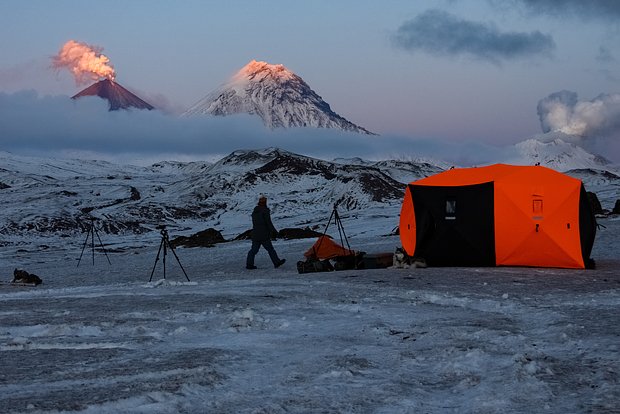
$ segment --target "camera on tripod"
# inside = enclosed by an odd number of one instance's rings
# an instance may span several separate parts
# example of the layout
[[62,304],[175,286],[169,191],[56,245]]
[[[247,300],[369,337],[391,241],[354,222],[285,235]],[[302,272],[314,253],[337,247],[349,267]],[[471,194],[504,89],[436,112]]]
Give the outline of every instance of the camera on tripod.
[[170,242],[167,230],[165,224],[160,224],[155,227],[160,231],[161,236],[161,240],[158,252],[152,270],[149,280],[151,282],[157,264],[160,258],[160,255],[163,250],[163,278],[166,279],[166,262],[167,250],[170,250],[173,254],[183,273],[188,281],[190,280],[177,255],[175,251],[174,247]]
[[111,263],[104,246],[101,240],[99,233],[95,224],[96,221],[101,220],[89,214],[86,218],[90,223],[86,226],[88,230],[87,231],[86,239],[83,245],[82,250],[80,256],[78,260],[77,267],[80,265],[84,251],[90,239],[90,242],[92,254],[92,262],[94,267],[95,261],[94,257],[95,255],[95,235],[97,238],[100,246],[106,257],[109,264],[111,265]]

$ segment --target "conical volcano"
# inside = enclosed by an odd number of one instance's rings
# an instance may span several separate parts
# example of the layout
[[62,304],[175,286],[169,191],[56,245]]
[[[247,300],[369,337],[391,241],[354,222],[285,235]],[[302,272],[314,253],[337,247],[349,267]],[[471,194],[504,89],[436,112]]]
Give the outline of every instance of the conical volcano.
[[109,110],[112,111],[122,109],[128,109],[132,108],[152,110],[154,107],[126,89],[114,81],[108,79],[104,79],[88,87],[72,97],[72,99],[75,99],[86,96],[98,96],[109,101]]
[[258,115],[269,128],[309,127],[324,128],[332,128],[365,134],[373,134],[367,130],[349,121],[332,110],[329,104],[322,99],[304,80],[281,64],[276,65],[253,60],[240,70],[230,81],[208,95],[185,112],[185,116],[205,114],[223,116],[242,113]]

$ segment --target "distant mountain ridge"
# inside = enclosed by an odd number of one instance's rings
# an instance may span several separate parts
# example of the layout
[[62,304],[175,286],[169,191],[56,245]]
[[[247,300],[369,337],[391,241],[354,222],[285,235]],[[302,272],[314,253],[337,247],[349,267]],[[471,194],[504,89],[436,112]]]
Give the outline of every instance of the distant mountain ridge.
[[250,114],[259,116],[267,127],[272,128],[310,127],[321,128],[330,128],[365,134],[374,134],[364,128],[349,121],[332,110],[329,104],[322,99],[303,79],[282,65],[275,65],[253,60],[244,67],[227,83],[209,94],[186,111],[184,116],[203,115],[225,116],[236,114]]
[[365,220],[356,221],[360,232],[389,233],[396,225],[405,184],[393,177],[407,176],[407,182],[442,170],[438,166],[401,163],[395,168],[384,168],[379,165],[346,165],[295,154],[276,148],[268,148],[261,150],[238,150],[214,163],[194,162],[161,162],[148,167],[123,166],[101,161],[67,160],[21,157],[1,152],[0,189],[4,196],[0,198],[0,235],[17,235],[76,234],[88,228],[90,217],[97,217],[102,234],[138,234],[156,231],[156,225],[167,224],[175,232],[192,229],[217,228],[228,238],[238,235],[250,227],[249,214],[255,205],[259,194],[267,194],[274,218],[280,227],[314,227],[319,230],[329,216],[334,204],[338,204],[342,217],[365,217],[370,213],[375,219],[370,227]]
[[[159,224],[167,224],[172,235],[189,234],[211,227],[221,231],[225,238],[231,239],[251,228],[249,216],[260,194],[267,195],[272,214],[279,228],[306,228],[321,231],[336,204],[349,234],[386,235],[397,226],[404,192],[407,183],[444,171],[446,167],[427,162],[395,160],[369,161],[357,158],[349,160],[328,161],[292,153],[278,148],[266,148],[258,150],[237,150],[214,163],[200,162],[160,162],[148,167],[119,165],[102,161],[72,160],[24,157],[0,152],[0,236],[5,240],[60,234],[66,236],[82,234],[90,225],[90,217],[97,217],[97,225],[102,233],[132,235],[147,233],[157,235]],[[620,190],[620,173],[582,165],[566,172],[583,181],[587,190],[596,192],[604,208],[612,209]],[[533,149],[548,148],[537,143],[528,143]],[[538,159],[545,154],[537,153]]]

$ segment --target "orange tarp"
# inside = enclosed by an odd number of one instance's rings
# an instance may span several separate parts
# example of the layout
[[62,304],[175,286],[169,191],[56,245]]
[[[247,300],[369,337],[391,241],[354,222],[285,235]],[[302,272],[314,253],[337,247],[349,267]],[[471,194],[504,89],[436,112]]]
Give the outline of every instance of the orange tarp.
[[356,253],[354,251],[347,249],[333,241],[332,239],[327,236],[320,236],[311,248],[303,254],[306,257],[313,257],[317,258],[321,260],[330,259],[340,256],[354,255]]

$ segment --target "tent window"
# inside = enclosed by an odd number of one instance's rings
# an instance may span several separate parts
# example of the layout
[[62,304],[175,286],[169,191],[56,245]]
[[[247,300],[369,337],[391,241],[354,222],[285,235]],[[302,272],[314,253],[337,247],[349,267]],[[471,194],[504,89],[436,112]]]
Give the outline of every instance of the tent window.
[[534,199],[533,202],[533,213],[536,214],[542,214],[543,212],[543,200],[539,199]]
[[456,200],[454,199],[448,199],[446,200],[445,209],[445,219],[448,220],[452,220],[456,219]]

